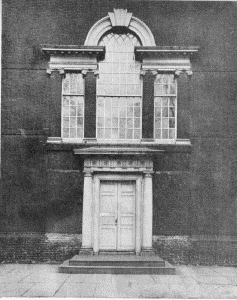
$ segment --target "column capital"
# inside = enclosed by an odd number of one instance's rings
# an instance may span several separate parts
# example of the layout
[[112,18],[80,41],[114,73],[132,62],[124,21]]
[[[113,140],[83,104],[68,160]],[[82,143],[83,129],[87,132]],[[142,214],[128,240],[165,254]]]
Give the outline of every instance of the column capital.
[[93,69],[94,70],[88,69],[82,69],[81,74],[82,72],[83,77],[86,77],[88,73],[94,73],[95,76],[99,76],[99,72],[96,68],[95,70]]
[[188,69],[176,69],[174,73],[176,77],[177,75],[177,77],[181,74],[188,74],[186,75],[191,76],[193,73],[191,69],[187,70]]
[[144,172],[145,179],[146,178],[152,178],[152,174],[155,172]]
[[93,171],[91,170],[84,170],[83,173],[84,173],[84,177],[92,177],[93,175]]

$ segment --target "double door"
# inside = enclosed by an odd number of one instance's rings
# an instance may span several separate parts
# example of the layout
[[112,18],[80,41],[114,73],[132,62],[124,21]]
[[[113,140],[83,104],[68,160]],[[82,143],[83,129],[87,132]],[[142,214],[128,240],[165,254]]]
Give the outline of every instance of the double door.
[[136,186],[135,181],[106,181],[100,181],[99,214],[99,250],[120,250],[127,251],[135,249],[135,216]]

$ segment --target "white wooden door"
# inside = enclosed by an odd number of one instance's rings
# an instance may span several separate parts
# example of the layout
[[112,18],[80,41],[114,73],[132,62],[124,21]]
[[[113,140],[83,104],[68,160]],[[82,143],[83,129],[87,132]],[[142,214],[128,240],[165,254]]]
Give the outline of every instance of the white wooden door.
[[100,190],[100,217],[99,248],[102,250],[134,250],[135,246],[135,182],[131,181],[122,181],[118,182],[114,181],[101,181]]

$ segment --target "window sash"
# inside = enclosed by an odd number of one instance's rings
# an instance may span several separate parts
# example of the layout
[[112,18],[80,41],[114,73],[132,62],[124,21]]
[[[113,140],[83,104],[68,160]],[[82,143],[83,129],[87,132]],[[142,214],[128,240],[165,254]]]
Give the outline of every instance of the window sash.
[[173,74],[157,74],[154,85],[154,139],[157,141],[167,140],[168,141],[172,141],[176,140],[177,136],[177,80],[175,79]]
[[66,73],[65,77],[62,81],[62,109],[61,114],[62,118],[61,125],[61,135],[63,139],[84,139],[84,80],[81,73],[77,73],[71,72],[73,73]]
[[110,97],[98,96],[97,101],[97,113],[96,124],[97,140],[141,140],[142,124],[142,97]]

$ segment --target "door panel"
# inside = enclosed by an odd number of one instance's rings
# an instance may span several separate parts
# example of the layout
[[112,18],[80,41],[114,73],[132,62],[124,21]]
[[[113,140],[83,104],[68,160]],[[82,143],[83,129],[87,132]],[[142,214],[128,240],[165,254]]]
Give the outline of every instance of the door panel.
[[117,189],[116,184],[115,186],[113,182],[101,182],[100,191],[100,249],[116,250],[116,235],[117,237],[116,229],[117,231],[115,222],[117,214]]
[[100,249],[113,250],[134,250],[135,246],[135,183],[132,181],[123,181],[119,182],[113,181],[101,181],[100,190],[100,238],[99,236]]
[[125,182],[118,183],[118,250],[134,250],[135,244],[135,186],[134,182],[129,181]]

